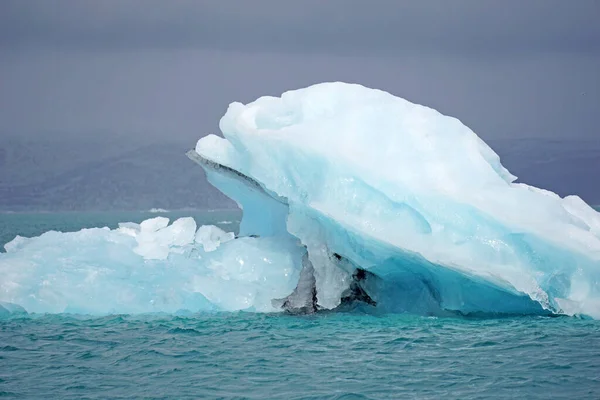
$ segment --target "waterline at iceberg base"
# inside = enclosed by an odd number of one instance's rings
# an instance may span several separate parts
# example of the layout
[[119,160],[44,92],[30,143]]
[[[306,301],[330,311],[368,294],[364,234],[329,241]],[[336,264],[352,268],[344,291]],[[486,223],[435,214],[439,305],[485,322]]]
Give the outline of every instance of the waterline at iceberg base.
[[459,120],[378,90],[342,83],[325,83],[271,97],[263,97],[247,105],[233,102],[219,123],[224,138],[212,135],[201,138],[188,156],[204,168],[211,183],[238,203],[244,212],[237,238],[212,226],[197,227],[192,219],[180,219],[172,224],[158,217],[140,224],[122,224],[117,230],[95,229],[71,233],[49,232],[35,239],[18,238],[6,245],[7,254],[0,254],[0,303],[7,314],[22,306],[27,312],[126,313],[232,310],[308,312],[359,308],[368,312],[431,315],[537,315],[564,314],[600,318],[600,215],[577,196],[564,197],[521,183],[503,167],[496,153]]

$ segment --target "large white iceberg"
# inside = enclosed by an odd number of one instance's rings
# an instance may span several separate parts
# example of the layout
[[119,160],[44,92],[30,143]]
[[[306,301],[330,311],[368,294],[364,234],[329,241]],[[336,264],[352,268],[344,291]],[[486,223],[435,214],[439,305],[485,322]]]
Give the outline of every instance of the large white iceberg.
[[[280,97],[263,97],[247,105],[233,102],[219,124],[225,138],[210,135],[199,140],[195,150],[209,174],[210,181],[243,206],[245,219],[254,219],[245,229],[267,230],[267,234],[291,233],[305,244],[315,269],[319,304],[327,308],[335,307],[347,285],[349,273],[329,256],[334,252],[381,278],[373,296],[392,309],[425,312],[448,310],[463,312],[534,312],[539,306],[552,312],[600,317],[600,215],[575,195],[563,199],[554,193],[515,182],[516,177],[503,167],[496,153],[459,120],[381,91],[344,83],[327,83],[285,93]],[[261,187],[270,199],[259,202],[257,190],[243,190],[236,186],[231,172],[252,178],[253,184]]]
[[504,168],[495,152],[458,120],[376,89],[341,83],[327,83],[285,93],[280,97],[263,97],[248,105],[233,102],[219,124],[225,138],[212,135],[202,138],[188,156],[203,166],[210,182],[238,203],[244,212],[238,238],[215,227],[197,227],[193,219],[181,219],[171,224],[161,216],[139,224],[125,223],[115,230],[96,229],[70,233],[49,232],[35,239],[17,238],[6,246],[7,254],[0,254],[0,302],[5,310],[23,308],[30,312],[127,313],[208,309],[273,311],[292,306],[302,310],[334,309],[349,298],[360,300],[369,308],[386,312],[407,312],[430,315],[483,314],[570,314],[600,318],[600,215],[575,195],[563,199],[554,193],[522,184]]

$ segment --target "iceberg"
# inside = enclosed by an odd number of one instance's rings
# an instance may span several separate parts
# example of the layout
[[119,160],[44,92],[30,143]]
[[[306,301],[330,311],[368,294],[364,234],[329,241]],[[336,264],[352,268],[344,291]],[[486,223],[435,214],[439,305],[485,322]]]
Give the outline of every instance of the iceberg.
[[215,226],[203,226],[196,230],[196,222],[191,218],[181,218],[170,224],[168,218],[156,217],[140,223],[121,223],[117,229],[96,228],[67,233],[47,232],[36,238],[17,237],[5,246],[7,253],[0,254],[0,315],[16,310],[38,313],[65,313],[98,315],[126,313],[131,314],[165,312],[230,311],[243,310],[261,312],[275,311],[271,303],[272,299],[284,296],[293,290],[299,276],[300,261],[306,250],[294,240],[249,237],[233,239],[233,233],[227,233]]
[[0,254],[0,311],[101,314],[224,310],[311,312],[360,308],[369,312],[433,315],[576,315],[600,318],[600,214],[576,196],[560,197],[554,193],[520,183],[501,163],[498,155],[461,121],[379,90],[337,82],[286,92],[280,97],[262,97],[249,104],[232,103],[219,123],[223,136],[207,135],[186,155],[203,167],[209,181],[244,210],[238,235],[213,226],[197,226],[192,217],[169,221],[161,216],[138,223],[121,223],[117,229],[98,228],[69,233],[49,232],[35,238],[16,238],[5,246],[7,253]]
[[[315,274],[318,305],[330,309],[339,306],[341,296],[351,283],[351,275],[357,268],[373,273],[370,294],[382,309],[429,314],[458,313],[524,314],[551,313],[600,317],[600,215],[576,195],[562,198],[552,192],[522,184],[501,164],[498,155],[459,120],[385,92],[338,82],[321,84],[284,93],[281,97],[263,97],[249,104],[232,103],[219,123],[224,138],[212,135],[201,138],[189,156],[205,168],[209,181],[243,208],[242,231],[281,238],[293,235],[305,245]],[[332,254],[341,255],[344,262],[338,263]]]
[[150,213],[166,213],[170,211],[162,208],[151,208],[151,209],[147,211]]

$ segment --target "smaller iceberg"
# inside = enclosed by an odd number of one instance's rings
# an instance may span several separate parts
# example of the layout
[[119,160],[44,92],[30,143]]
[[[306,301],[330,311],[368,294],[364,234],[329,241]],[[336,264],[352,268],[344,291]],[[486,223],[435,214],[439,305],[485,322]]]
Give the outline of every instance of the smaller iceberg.
[[201,311],[221,310],[226,311],[244,310],[264,312],[277,311],[271,304],[272,299],[285,296],[294,289],[301,269],[300,261],[305,250],[296,240],[250,237],[234,239],[233,233],[228,233],[215,226],[201,226],[198,230],[193,218],[181,218],[170,224],[168,218],[156,217],[139,223],[121,223],[117,229],[100,228],[86,229],[74,233],[48,232],[36,238],[17,237],[5,246],[7,253],[0,254],[0,313],[13,313],[20,310],[39,313],[70,313],[98,315],[102,314]]
[[166,213],[170,211],[162,208],[151,208],[151,209],[147,211],[150,213]]

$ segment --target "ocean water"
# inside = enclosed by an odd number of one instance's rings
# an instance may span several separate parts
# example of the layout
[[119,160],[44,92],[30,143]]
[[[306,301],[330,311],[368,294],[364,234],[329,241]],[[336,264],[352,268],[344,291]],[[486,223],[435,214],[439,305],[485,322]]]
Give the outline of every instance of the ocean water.
[[[259,314],[238,312],[185,315],[116,315],[96,318],[70,315],[26,315],[0,320],[0,397],[40,399],[128,398],[351,399],[408,398],[455,399],[494,398],[571,398],[600,399],[600,322],[566,317],[554,318],[530,317],[493,319],[432,318],[405,315],[370,315],[359,313],[322,313],[312,316],[293,316],[281,314]],[[227,230],[236,230],[240,215],[235,212],[219,212],[52,214],[0,214],[0,244],[10,240],[16,235],[33,236],[52,229],[65,231],[97,226],[115,227],[119,221],[139,221],[159,214],[174,218],[191,215],[201,224],[214,223]]]

